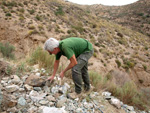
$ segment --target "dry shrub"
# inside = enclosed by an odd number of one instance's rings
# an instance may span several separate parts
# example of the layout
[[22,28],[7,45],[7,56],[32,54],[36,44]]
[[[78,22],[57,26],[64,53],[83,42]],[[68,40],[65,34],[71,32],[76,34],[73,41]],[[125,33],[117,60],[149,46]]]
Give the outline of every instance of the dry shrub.
[[44,51],[42,48],[38,47],[35,51],[34,50],[31,56],[28,61],[29,63],[29,64],[33,65],[34,64],[39,64],[40,67],[44,67],[46,69],[52,70],[54,64],[55,58],[53,55],[49,55],[48,52]]
[[122,86],[127,82],[131,81],[129,76],[126,72],[122,72],[118,70],[111,70],[109,73],[112,79],[113,83],[117,85]]

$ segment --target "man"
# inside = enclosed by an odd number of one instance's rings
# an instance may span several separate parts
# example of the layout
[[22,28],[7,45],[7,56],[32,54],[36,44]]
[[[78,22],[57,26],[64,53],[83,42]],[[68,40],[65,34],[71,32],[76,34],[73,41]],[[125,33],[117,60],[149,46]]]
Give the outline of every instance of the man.
[[75,90],[76,94],[80,94],[82,90],[82,79],[84,83],[84,90],[86,91],[90,90],[90,82],[88,72],[88,61],[93,54],[93,48],[91,43],[84,39],[75,37],[71,37],[63,40],[59,42],[59,41],[53,38],[48,39],[45,43],[44,45],[44,49],[48,51],[50,54],[54,54],[56,55],[56,59],[54,65],[54,70],[52,76],[47,79],[50,80],[50,83],[54,78],[59,65],[60,60],[59,60],[61,56],[62,55],[66,56],[70,61],[70,63],[60,74],[61,79],[63,79],[65,72],[69,70],[70,69],[72,69],[72,76],[75,86]]

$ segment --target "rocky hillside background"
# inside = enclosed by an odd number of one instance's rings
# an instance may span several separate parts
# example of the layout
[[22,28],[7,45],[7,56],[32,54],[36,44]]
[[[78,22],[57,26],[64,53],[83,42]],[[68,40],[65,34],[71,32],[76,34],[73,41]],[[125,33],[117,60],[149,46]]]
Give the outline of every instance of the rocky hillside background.
[[[89,70],[93,70],[103,75],[109,74],[113,78],[113,82],[119,86],[123,86],[126,81],[133,81],[136,85],[140,91],[144,92],[144,93],[149,100],[149,94],[150,90],[150,38],[147,36],[149,32],[147,29],[149,26],[148,21],[149,17],[148,10],[148,5],[149,1],[143,0],[137,2],[126,6],[118,7],[110,7],[98,5],[88,6],[84,6],[67,2],[60,0],[42,0],[44,1],[36,0],[0,0],[0,42],[3,43],[8,42],[15,47],[15,56],[17,60],[16,62],[20,62],[22,58],[24,59],[32,53],[34,49],[38,47],[38,46],[43,47],[43,43],[50,37],[53,37],[57,39],[61,40],[68,37],[75,37],[75,36],[87,39],[93,44],[95,52],[89,63]],[[139,27],[143,31],[142,34],[139,30]],[[118,23],[122,23],[122,25],[116,24]],[[134,30],[128,29],[130,28]],[[126,26],[127,24],[128,28]]]
[[150,7],[150,1],[148,0],[140,0],[136,2],[128,5],[120,6],[111,6],[95,5],[89,6],[91,7],[95,14],[98,18],[103,18],[105,19],[114,21],[114,22],[127,27],[137,31],[143,34],[150,36],[150,10],[149,5]]

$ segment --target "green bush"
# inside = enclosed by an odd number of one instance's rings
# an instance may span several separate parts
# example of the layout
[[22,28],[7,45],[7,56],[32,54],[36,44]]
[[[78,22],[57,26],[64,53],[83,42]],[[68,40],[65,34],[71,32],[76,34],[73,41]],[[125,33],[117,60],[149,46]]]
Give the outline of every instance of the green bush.
[[35,10],[33,9],[27,11],[31,14],[34,14],[35,12]]
[[11,13],[6,13],[5,16],[12,16]]
[[41,16],[38,15],[37,14],[35,18],[39,21],[41,21],[41,19],[42,21]]
[[116,64],[117,62],[118,68],[121,66],[121,62],[119,60],[115,60]]
[[13,50],[14,52],[15,48],[14,46],[9,44],[10,43],[3,43],[5,44],[0,43],[0,51],[4,57],[13,59],[14,57]]
[[60,15],[63,16],[64,14],[64,10],[63,12],[62,6],[59,6],[55,13],[56,16]]
[[124,59],[123,61],[124,63],[123,68],[125,68],[127,70],[134,67],[136,63],[135,62],[134,60],[130,59]]
[[5,6],[17,7],[17,3],[15,1],[9,2],[2,1],[4,2],[1,3]]
[[145,65],[143,65],[144,70],[146,71],[147,70],[147,66]]

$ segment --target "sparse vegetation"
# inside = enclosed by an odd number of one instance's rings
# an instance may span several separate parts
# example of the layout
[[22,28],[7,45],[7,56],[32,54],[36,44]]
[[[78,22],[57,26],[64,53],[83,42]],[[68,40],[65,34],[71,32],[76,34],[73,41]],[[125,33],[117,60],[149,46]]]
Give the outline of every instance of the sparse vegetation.
[[26,66],[24,62],[21,62],[17,67],[16,74],[19,75],[20,75],[26,71]]
[[60,15],[63,16],[65,14],[63,10],[62,6],[59,6],[55,13],[56,16]]
[[123,61],[124,63],[123,68],[125,68],[126,70],[130,70],[129,69],[134,67],[136,63],[135,62],[134,60],[130,59],[124,59]]
[[45,69],[52,70],[55,58],[53,55],[49,55],[48,52],[44,51],[42,48],[38,47],[38,48],[35,49],[37,50],[33,51],[33,54],[32,52],[31,56],[28,61],[29,63],[29,64],[33,65],[34,64],[39,64],[40,67],[44,67]]
[[31,14],[31,15],[35,13],[35,10],[33,9],[27,11]]
[[110,85],[108,90],[111,92],[112,92],[113,95],[118,97],[119,98],[125,103],[132,105],[134,105],[141,109],[147,109],[146,104],[147,104],[145,100],[147,98],[144,98],[143,94],[139,91],[138,90],[136,86],[133,82],[129,82],[125,84],[124,85],[123,87],[119,87],[114,85]]
[[12,16],[11,13],[6,13],[6,16]]
[[106,77],[101,76],[101,75],[96,72],[90,71],[89,74],[92,85],[94,86],[96,91],[100,90],[100,88],[105,89],[106,89],[111,92],[113,96],[120,98],[123,102],[127,104],[134,105],[141,109],[147,109],[147,103],[145,99],[146,99],[143,95],[143,93],[138,90],[136,86],[133,82],[127,82],[121,87],[122,86],[118,86],[111,81],[112,80],[111,75],[107,74]]
[[13,50],[14,52],[15,48],[14,46],[7,42],[8,43],[0,43],[0,51],[4,57],[12,59],[14,59],[15,55],[14,57]]
[[121,62],[118,60],[116,60],[116,61],[118,68],[121,66]]

